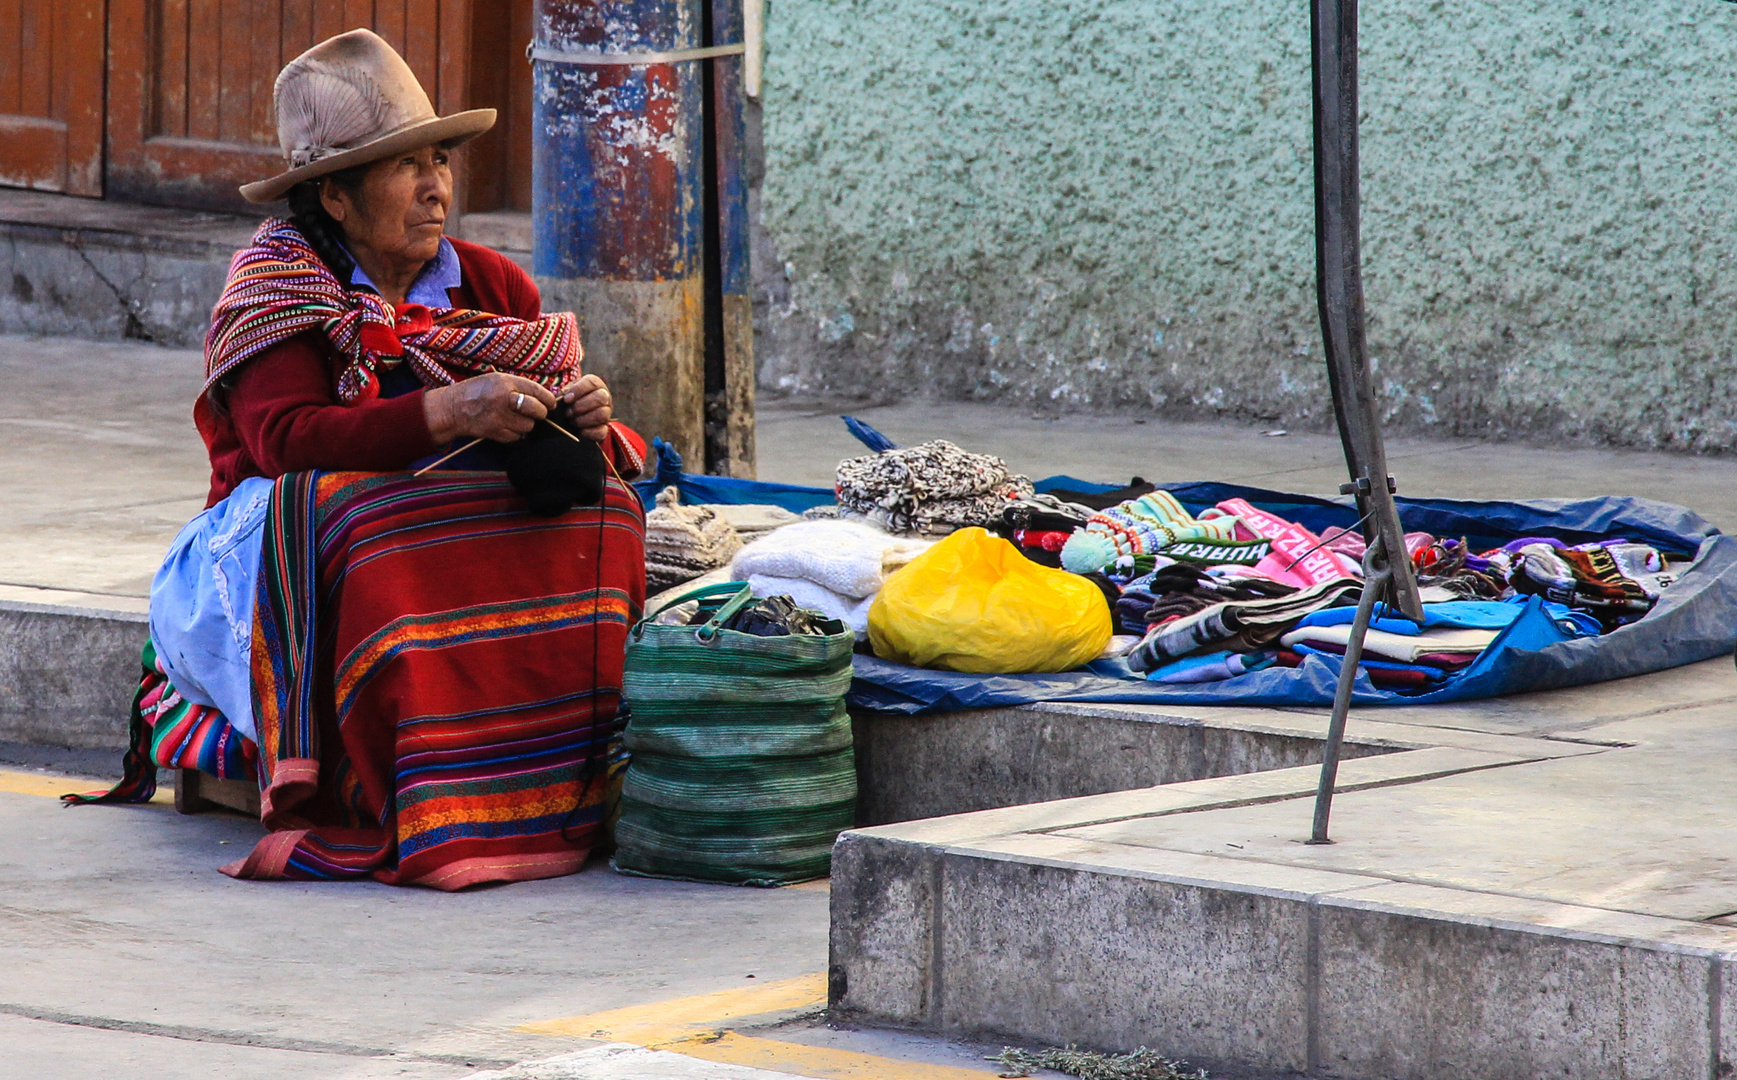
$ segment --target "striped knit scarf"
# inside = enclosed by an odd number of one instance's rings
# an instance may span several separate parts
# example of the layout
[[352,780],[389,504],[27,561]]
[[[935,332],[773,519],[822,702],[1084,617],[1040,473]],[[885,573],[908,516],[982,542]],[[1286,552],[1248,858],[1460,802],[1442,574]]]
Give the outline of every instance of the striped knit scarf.
[[1197,520],[1167,491],[1157,490],[1093,514],[1085,526],[1071,535],[1062,549],[1061,560],[1064,569],[1081,574],[1102,570],[1125,557],[1162,553],[1172,544],[1204,540],[1220,544],[1236,540],[1236,519],[1227,517],[1216,520]]
[[290,221],[269,218],[232,261],[225,290],[216,305],[205,343],[206,379],[204,391],[252,357],[307,329],[321,329],[346,362],[337,379],[337,394],[345,404],[372,399],[379,394],[379,372],[404,360],[426,386],[446,385],[474,375],[500,371],[527,377],[555,390],[565,385],[583,357],[576,322],[571,313],[557,313],[529,321],[472,310],[406,304],[396,310],[371,291],[345,289]]

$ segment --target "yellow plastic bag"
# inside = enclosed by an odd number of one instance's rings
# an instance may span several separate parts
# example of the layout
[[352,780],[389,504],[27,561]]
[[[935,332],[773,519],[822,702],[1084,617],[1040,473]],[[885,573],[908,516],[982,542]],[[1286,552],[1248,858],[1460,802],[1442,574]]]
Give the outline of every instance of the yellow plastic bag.
[[1033,563],[1007,541],[990,535],[980,527],[956,531],[888,578],[870,608],[867,631],[876,656],[913,666],[973,673],[1061,672],[1077,667],[1101,655],[1113,632],[1108,602],[1098,587],[1084,577]]

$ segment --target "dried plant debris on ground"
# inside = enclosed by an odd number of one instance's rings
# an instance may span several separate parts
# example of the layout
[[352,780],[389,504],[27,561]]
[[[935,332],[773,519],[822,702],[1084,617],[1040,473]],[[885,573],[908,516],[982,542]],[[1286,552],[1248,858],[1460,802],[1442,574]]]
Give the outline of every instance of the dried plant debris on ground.
[[1033,1051],[1006,1046],[1000,1054],[988,1059],[1009,1070],[1002,1075],[1011,1077],[1028,1076],[1033,1070],[1044,1069],[1063,1073],[1086,1080],[1208,1080],[1204,1070],[1189,1071],[1186,1065],[1169,1060],[1143,1047],[1129,1054],[1113,1055],[1081,1050],[1074,1048]]

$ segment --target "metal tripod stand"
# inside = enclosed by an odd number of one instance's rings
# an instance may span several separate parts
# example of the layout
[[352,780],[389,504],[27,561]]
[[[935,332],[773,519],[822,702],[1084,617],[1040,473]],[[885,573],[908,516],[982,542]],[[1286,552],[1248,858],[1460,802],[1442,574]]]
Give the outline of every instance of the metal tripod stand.
[[1401,615],[1420,622],[1423,609],[1393,497],[1396,487],[1388,472],[1368,360],[1361,275],[1358,121],[1358,0],[1312,0],[1313,90],[1318,302],[1334,409],[1351,480],[1340,492],[1355,496],[1368,547],[1364,562],[1365,584],[1342,664],[1323,759],[1310,844],[1329,844],[1328,823],[1346,721],[1367,629],[1377,602],[1384,600]]

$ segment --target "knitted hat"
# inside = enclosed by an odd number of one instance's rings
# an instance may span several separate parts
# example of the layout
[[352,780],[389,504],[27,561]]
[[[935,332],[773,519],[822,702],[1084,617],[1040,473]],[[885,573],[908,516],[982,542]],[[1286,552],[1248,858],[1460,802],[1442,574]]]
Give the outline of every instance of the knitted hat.
[[671,485],[658,494],[655,508],[647,514],[645,543],[648,589],[657,590],[672,587],[728,564],[743,544],[734,529],[708,506],[681,506],[678,488]]

